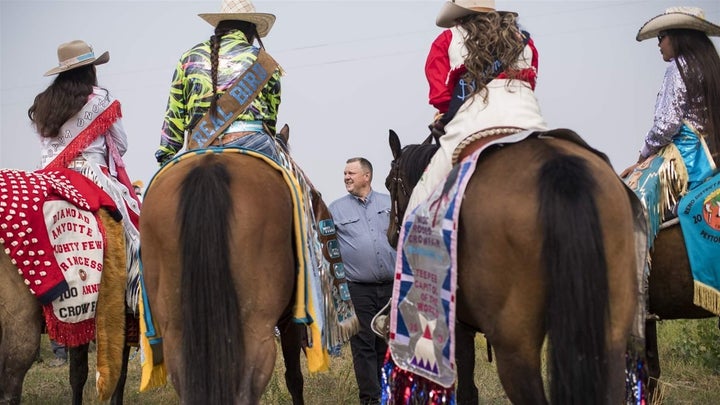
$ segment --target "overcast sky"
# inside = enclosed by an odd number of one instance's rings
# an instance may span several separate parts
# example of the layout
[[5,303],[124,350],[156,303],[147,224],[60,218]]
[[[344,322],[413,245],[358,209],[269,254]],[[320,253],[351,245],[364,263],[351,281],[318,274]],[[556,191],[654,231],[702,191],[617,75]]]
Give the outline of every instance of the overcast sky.
[[[279,124],[290,124],[292,155],[329,202],[345,194],[341,176],[347,157],[365,156],[375,165],[374,189],[385,192],[384,181],[391,159],[388,143],[388,128],[396,129],[403,143],[417,143],[426,137],[433,110],[427,103],[427,85],[422,68],[431,42],[441,31],[434,22],[443,0],[405,1],[346,1],[256,0],[257,11],[277,14],[277,22],[264,42],[267,50],[285,69]],[[57,45],[79,38],[93,45],[96,55],[109,50],[111,62],[98,67],[99,83],[121,101],[130,145],[125,159],[131,179],[149,180],[157,169],[154,157],[174,66],[183,51],[212,35],[212,28],[196,14],[219,11],[220,0],[186,1],[70,1],[0,0],[0,167],[34,170],[39,160],[39,142],[26,115],[34,97],[52,82],[42,74],[57,64]],[[673,5],[701,6],[711,22],[720,23],[720,0],[674,2],[661,0],[621,1],[497,1],[498,9],[518,11],[522,26],[532,34],[540,54],[539,78],[536,92],[548,126],[573,128],[593,146],[607,153],[618,172],[635,160],[644,136],[651,124],[654,103],[665,69],[656,40],[635,42],[635,35],[644,22]]]

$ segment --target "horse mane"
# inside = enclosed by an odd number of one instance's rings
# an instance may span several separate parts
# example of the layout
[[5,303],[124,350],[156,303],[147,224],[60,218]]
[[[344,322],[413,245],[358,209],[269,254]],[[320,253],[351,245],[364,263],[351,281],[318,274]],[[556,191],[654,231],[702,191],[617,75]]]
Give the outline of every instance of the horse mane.
[[403,169],[407,178],[408,186],[412,189],[417,184],[425,169],[433,156],[439,147],[439,145],[434,143],[424,143],[422,144],[414,144],[405,146],[402,150],[401,168]]

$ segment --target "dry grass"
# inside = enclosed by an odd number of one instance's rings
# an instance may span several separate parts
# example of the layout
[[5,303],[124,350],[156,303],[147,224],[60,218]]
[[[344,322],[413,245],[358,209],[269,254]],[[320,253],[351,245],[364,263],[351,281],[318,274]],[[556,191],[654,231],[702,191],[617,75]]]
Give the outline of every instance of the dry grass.
[[[717,324],[717,318],[694,321],[669,321],[658,325],[663,375],[660,380],[661,393],[655,404],[720,404],[720,372],[704,367],[697,359],[681,355],[673,348],[682,343],[684,334],[688,333],[685,326],[699,323],[714,328]],[[328,405],[357,403],[357,389],[353,372],[349,347],[345,347],[340,357],[332,358],[331,372],[309,375],[303,362],[305,381],[305,397],[308,404]],[[22,404],[53,405],[67,404],[72,396],[67,380],[68,367],[50,368],[44,363],[35,363],[26,378]],[[479,335],[477,340],[475,381],[480,391],[481,402],[485,404],[507,404],[508,402],[497,377],[495,364],[487,361],[485,340]],[[137,354],[130,362],[128,380],[125,390],[125,402],[131,404],[177,404],[177,397],[170,385],[148,392],[138,393],[140,367]],[[283,376],[284,368],[278,347],[278,358],[274,375],[263,397],[262,404],[290,404],[290,397],[284,384]],[[91,366],[90,378],[85,390],[85,404],[98,404],[94,392],[94,367]],[[53,358],[49,343],[44,335],[42,346],[42,357],[47,360]],[[720,332],[715,328],[716,343],[720,346]],[[90,361],[95,361],[92,352]]]

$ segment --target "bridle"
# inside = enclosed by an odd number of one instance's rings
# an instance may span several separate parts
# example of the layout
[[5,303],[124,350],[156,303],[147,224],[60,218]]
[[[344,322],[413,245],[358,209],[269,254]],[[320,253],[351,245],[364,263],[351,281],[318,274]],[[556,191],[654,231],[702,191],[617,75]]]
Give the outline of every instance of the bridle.
[[392,204],[391,210],[395,224],[395,234],[399,236],[402,218],[400,216],[400,209],[399,205],[398,192],[402,193],[402,196],[407,200],[410,196],[410,192],[407,188],[403,179],[399,161],[400,157],[400,156],[391,162],[391,172],[388,190],[390,191]]

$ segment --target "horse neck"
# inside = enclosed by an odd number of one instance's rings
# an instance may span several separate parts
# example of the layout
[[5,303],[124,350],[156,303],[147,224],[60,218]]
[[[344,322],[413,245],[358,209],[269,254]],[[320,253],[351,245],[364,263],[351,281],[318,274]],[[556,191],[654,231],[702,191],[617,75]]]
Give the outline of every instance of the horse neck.
[[404,155],[402,167],[403,170],[407,179],[407,183],[410,188],[414,188],[428,165],[432,157],[439,147],[437,144],[416,144],[416,145],[407,145]]

